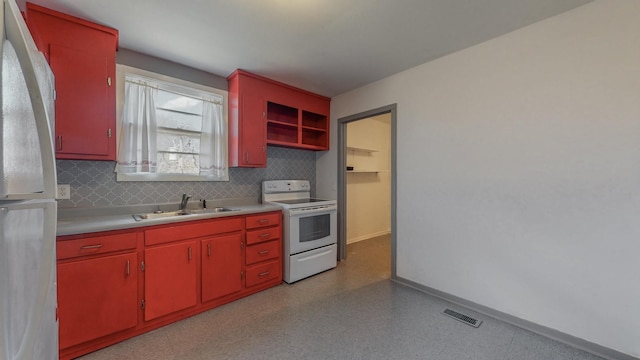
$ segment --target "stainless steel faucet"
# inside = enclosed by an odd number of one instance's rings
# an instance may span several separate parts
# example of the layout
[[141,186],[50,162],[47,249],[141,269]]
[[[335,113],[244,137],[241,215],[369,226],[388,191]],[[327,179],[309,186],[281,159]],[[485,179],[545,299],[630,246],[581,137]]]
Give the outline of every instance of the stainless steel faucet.
[[183,194],[180,206],[180,210],[186,210],[187,205],[189,200],[191,197],[191,195]]

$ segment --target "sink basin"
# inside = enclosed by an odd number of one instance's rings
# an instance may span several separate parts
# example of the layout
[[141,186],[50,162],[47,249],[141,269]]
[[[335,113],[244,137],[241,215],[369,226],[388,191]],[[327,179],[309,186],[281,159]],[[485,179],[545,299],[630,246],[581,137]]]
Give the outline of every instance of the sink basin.
[[223,207],[217,207],[213,208],[210,208],[193,210],[189,210],[188,213],[191,214],[202,214],[215,213],[228,212],[235,211],[239,211],[239,209],[235,209]]
[[136,214],[132,215],[135,220],[138,221],[146,219],[164,218],[169,217],[189,215],[191,213],[181,210],[176,211],[158,212],[140,214]]
[[170,217],[190,215],[204,214],[219,213],[235,211],[239,211],[239,209],[235,209],[223,207],[217,207],[213,208],[199,209],[190,210],[186,210],[168,211],[137,214],[132,215],[136,221],[140,221],[148,219],[165,218]]
[[165,218],[169,217],[190,215],[207,214],[212,214],[233,211],[237,211],[240,209],[234,209],[222,207],[215,207],[215,208],[187,210],[168,211],[156,212],[141,214],[136,214],[132,215],[135,221],[139,221],[151,219]]

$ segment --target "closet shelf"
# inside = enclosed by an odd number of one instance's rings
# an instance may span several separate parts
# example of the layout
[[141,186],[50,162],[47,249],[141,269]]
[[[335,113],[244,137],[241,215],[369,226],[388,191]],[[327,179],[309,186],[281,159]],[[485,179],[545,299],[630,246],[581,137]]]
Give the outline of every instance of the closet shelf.
[[388,172],[387,170],[347,170],[347,173],[383,173]]
[[371,149],[364,148],[358,147],[347,146],[347,150],[356,151],[366,152],[370,153],[375,152],[379,152],[379,150]]

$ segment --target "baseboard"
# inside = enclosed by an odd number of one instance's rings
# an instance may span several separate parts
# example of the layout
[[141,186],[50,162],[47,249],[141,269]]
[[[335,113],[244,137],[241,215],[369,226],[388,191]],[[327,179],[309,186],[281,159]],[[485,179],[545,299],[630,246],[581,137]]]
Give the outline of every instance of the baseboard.
[[347,239],[347,244],[350,244],[361,241],[380,236],[389,234],[392,232],[389,230],[379,231],[381,232],[372,233],[352,238]]
[[634,357],[565,333],[540,325],[476,303],[414,282],[400,277],[395,276],[391,280],[400,284],[404,285],[433,296],[482,314],[552,339],[573,347],[577,348],[609,360],[640,360],[640,358]]

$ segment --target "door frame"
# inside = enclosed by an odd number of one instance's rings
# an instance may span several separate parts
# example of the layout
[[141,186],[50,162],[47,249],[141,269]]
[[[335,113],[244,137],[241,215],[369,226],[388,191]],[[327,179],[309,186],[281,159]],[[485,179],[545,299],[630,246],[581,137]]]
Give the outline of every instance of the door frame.
[[396,227],[397,223],[396,218],[397,198],[396,193],[397,186],[396,175],[396,156],[397,152],[396,149],[397,143],[396,139],[397,131],[397,103],[392,104],[338,119],[338,187],[337,191],[338,201],[338,255],[340,262],[347,259],[346,244],[347,240],[346,233],[346,210],[347,208],[346,183],[347,127],[348,123],[385,114],[390,114],[391,119],[390,126],[391,146],[390,150],[391,164],[391,257],[391,279],[396,278],[396,249],[397,243],[396,232]]

